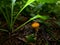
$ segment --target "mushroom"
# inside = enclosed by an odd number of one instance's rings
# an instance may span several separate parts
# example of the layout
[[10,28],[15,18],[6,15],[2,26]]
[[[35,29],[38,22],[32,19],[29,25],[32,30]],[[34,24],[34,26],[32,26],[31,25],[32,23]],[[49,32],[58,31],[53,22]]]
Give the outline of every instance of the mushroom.
[[38,32],[38,31],[40,24],[37,22],[33,22],[31,26],[32,26],[32,28],[36,29],[34,30]]
[[33,22],[31,26],[35,29],[35,37],[37,40],[37,34],[40,24],[37,22]]

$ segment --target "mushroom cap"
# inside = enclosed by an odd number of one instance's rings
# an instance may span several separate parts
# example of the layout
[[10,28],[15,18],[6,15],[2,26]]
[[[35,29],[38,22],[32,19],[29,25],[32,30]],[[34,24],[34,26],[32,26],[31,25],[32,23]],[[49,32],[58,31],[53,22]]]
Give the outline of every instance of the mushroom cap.
[[34,22],[34,24],[33,22],[31,26],[34,28],[37,28],[41,25],[37,22]]

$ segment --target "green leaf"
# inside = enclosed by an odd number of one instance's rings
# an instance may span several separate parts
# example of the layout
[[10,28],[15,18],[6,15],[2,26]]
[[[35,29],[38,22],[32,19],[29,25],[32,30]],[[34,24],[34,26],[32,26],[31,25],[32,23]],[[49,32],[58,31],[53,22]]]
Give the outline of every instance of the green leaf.
[[15,18],[13,24],[18,17],[21,12],[29,5],[36,0],[28,0],[24,6],[18,13]]
[[0,29],[0,31],[8,32],[8,30],[2,29]]
[[14,28],[13,27],[13,13],[14,7],[16,0],[12,0],[12,4],[11,7],[12,5],[11,10],[11,20],[10,29]]
[[49,16],[42,16],[38,14],[39,15],[37,15],[32,18],[29,19],[32,20],[39,18],[43,20],[45,20],[49,19]]
[[4,12],[2,8],[0,8],[0,10],[4,17],[7,23],[8,24],[9,24],[8,19],[5,12]]
[[16,1],[17,0],[12,0],[12,5],[14,5]]

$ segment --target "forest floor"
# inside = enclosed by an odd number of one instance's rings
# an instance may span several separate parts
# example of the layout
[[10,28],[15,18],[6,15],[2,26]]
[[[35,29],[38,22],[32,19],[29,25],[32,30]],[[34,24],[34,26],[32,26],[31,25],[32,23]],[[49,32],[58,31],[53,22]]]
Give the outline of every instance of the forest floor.
[[[11,35],[9,31],[8,33],[6,32],[0,31],[0,45],[45,45],[47,40],[49,44],[50,45],[60,45],[60,41],[58,41],[60,38],[60,29],[58,30],[51,30],[51,31],[54,35],[55,39],[51,38],[51,36],[46,32],[45,31],[46,27],[45,26],[42,28],[37,29],[39,30],[37,33],[35,32],[35,28],[34,30],[31,25],[33,23],[31,22],[27,24],[23,27],[19,29],[20,30],[12,34]],[[37,34],[35,42],[33,42],[27,43],[26,36],[28,35],[35,34],[35,33]],[[0,17],[0,22],[2,22],[2,25],[1,23],[0,28],[5,28],[6,30],[7,26],[7,25],[5,21],[1,18]],[[17,27],[22,23],[23,23],[27,20],[28,20],[26,16],[25,18],[27,19],[19,22],[18,20],[16,23],[14,27],[16,28]],[[42,23],[41,26],[43,26]]]

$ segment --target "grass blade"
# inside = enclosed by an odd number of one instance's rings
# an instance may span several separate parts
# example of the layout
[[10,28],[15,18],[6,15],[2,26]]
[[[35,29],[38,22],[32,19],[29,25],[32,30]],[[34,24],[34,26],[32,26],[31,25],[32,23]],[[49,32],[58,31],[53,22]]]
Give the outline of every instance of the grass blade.
[[8,20],[6,15],[2,8],[0,8],[0,10],[2,13],[8,25]]
[[22,11],[30,4],[36,0],[28,0],[26,4],[24,6],[18,13],[14,19],[13,25],[14,24],[17,18]]
[[13,29],[13,24],[12,26],[13,18],[13,13],[14,7],[16,0],[12,0],[12,4],[10,5],[12,5],[11,10],[11,20],[10,29]]
[[8,21],[8,27],[10,24],[10,18],[8,12],[7,7],[5,8],[6,12],[6,16]]
[[0,29],[0,31],[8,32],[8,30],[2,29]]

